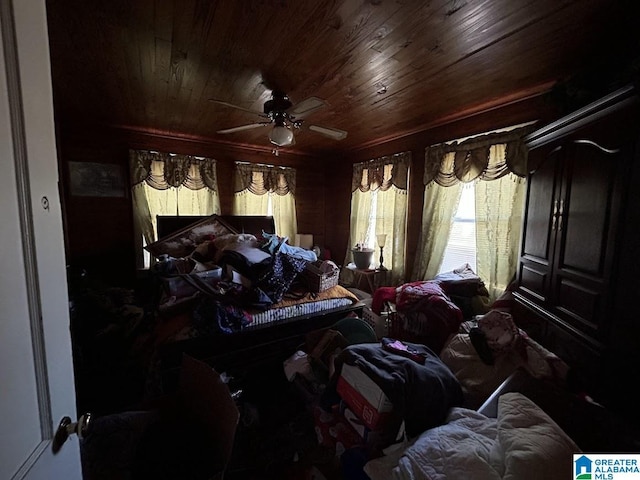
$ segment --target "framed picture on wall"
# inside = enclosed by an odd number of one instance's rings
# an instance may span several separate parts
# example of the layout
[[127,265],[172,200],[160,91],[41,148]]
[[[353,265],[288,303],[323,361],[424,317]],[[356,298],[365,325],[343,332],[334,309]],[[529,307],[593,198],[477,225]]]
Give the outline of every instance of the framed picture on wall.
[[74,196],[109,197],[126,197],[125,181],[122,166],[116,164],[88,162],[69,162],[70,193]]

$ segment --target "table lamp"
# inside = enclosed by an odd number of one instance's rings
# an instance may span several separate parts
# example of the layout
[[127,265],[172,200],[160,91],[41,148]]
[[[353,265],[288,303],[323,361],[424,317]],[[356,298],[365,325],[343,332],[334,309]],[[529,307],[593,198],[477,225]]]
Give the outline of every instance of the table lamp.
[[376,234],[378,244],[380,248],[380,256],[379,261],[380,263],[378,269],[381,270],[387,270],[387,268],[383,266],[383,249],[385,245],[386,241],[386,234],[378,234],[377,236]]

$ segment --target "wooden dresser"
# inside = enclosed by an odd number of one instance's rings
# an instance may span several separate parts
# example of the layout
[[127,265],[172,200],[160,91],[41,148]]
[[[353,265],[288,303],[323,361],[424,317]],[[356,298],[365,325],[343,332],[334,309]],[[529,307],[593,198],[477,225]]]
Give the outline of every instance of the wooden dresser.
[[527,198],[516,297],[515,320],[534,338],[561,357],[573,367],[572,380],[597,399],[617,409],[625,409],[630,402],[637,372],[640,368],[640,282],[637,275],[640,271],[640,103],[636,89],[629,85],[530,134],[526,139],[529,150]]

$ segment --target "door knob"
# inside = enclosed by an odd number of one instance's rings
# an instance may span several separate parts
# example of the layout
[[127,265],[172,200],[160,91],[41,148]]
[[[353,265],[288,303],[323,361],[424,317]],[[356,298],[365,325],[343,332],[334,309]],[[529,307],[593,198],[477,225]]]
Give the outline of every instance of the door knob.
[[71,418],[65,415],[61,420],[52,442],[52,450],[54,454],[58,452],[71,434],[78,434],[79,439],[83,439],[87,434],[91,423],[91,413],[85,413],[79,418],[77,422],[72,422]]

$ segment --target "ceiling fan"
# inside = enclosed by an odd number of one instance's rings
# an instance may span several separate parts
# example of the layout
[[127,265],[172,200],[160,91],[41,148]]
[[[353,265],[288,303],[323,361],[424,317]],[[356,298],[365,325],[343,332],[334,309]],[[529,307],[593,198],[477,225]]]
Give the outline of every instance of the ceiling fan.
[[[228,134],[266,126],[273,125],[268,135],[269,141],[277,147],[291,146],[295,144],[294,129],[300,129],[305,117],[326,106],[326,102],[317,97],[310,97],[294,105],[284,92],[273,89],[271,98],[264,103],[263,113],[216,99],[209,99],[213,102],[255,114],[266,119],[262,121],[240,126],[219,130],[215,133],[222,134]],[[347,132],[339,129],[314,125],[308,125],[309,130],[335,140],[342,140],[347,137]]]

